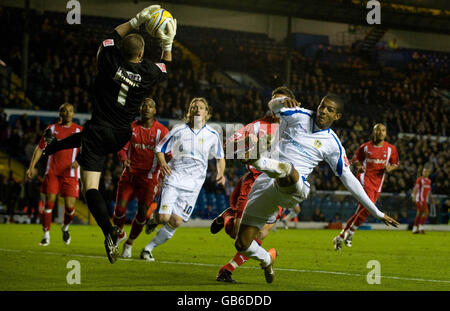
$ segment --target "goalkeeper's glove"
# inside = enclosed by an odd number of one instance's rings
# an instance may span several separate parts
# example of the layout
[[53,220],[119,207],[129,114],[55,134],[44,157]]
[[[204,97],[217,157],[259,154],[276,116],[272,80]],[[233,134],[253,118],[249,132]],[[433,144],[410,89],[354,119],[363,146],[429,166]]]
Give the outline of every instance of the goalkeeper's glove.
[[160,9],[160,5],[152,5],[150,6],[145,8],[141,11],[133,18],[129,21],[131,26],[135,29],[139,29],[140,25],[144,23],[148,20],[149,20],[152,13],[157,10]]
[[176,35],[177,23],[176,19],[168,19],[164,27],[160,27],[157,32],[156,36],[161,39],[161,46],[164,51],[170,51],[172,50],[172,46],[175,35]]

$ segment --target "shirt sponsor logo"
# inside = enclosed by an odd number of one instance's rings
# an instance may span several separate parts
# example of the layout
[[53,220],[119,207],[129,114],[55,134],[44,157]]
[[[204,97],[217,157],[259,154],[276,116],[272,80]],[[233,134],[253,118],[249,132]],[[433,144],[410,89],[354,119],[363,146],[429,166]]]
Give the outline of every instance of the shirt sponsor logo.
[[163,63],[155,63],[155,64],[163,73],[167,73],[166,69],[166,65]]
[[133,144],[134,148],[138,149],[142,149],[144,150],[146,149],[150,150],[154,150],[154,146],[143,144],[137,143],[135,143]]
[[371,163],[379,164],[383,164],[387,161],[383,159],[367,159],[366,162]]
[[114,40],[112,39],[108,39],[103,41],[103,46],[105,47],[110,46],[114,46]]

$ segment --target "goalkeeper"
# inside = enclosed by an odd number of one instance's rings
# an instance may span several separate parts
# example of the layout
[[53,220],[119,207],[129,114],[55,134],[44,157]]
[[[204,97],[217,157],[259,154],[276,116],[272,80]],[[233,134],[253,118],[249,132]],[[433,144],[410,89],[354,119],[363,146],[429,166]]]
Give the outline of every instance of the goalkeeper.
[[139,109],[143,100],[150,92],[152,87],[156,84],[167,79],[169,65],[172,59],[172,45],[176,32],[176,20],[171,19],[157,31],[156,37],[160,39],[162,51],[161,62],[156,63],[143,58],[145,43],[142,36],[131,32],[139,30],[140,26],[149,20],[152,12],[160,8],[160,5],[153,5],[144,9],[129,21],[116,27],[114,31],[102,41],[97,54],[98,75],[96,76],[92,90],[94,99],[92,117],[86,124],[81,134],[70,136],[66,139],[58,141],[53,140],[43,152],[48,155],[62,149],[72,148],[81,145],[80,152],[76,159],[81,168],[82,189],[89,209],[105,236],[104,244],[109,261],[114,264],[118,256],[117,240],[121,230],[117,227],[112,225],[109,218],[105,201],[99,191],[99,182],[107,154],[116,153],[129,141],[132,133],[131,124],[139,113]]

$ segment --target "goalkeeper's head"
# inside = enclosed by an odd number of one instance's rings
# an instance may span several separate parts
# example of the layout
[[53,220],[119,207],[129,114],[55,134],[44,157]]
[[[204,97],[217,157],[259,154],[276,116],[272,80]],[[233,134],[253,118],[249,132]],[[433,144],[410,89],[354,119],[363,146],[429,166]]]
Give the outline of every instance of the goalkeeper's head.
[[135,33],[133,33],[126,36],[122,39],[121,46],[121,51],[125,59],[131,62],[137,63],[141,61],[143,57],[144,53],[145,42],[142,36]]

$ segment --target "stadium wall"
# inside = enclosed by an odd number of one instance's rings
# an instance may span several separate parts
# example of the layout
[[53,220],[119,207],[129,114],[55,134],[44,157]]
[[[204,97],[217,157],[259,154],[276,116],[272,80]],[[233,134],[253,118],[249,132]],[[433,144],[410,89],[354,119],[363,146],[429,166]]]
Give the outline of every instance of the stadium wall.
[[[280,41],[286,37],[287,29],[287,18],[280,16],[214,9],[189,6],[170,3],[158,2],[171,11],[178,20],[180,25],[221,28],[238,31],[242,31],[266,34],[271,38]],[[386,42],[396,37],[399,48],[407,48],[428,50],[450,52],[450,35],[404,31],[392,29],[387,32],[383,38]],[[141,9],[154,2],[141,2],[135,3],[131,1],[118,2],[105,0],[90,1],[86,0],[80,0],[82,14],[120,18],[130,18]],[[347,24],[295,18],[292,23],[292,33],[304,33],[329,36],[331,43],[337,34],[347,32],[348,28]],[[31,2],[31,8],[40,11],[53,11],[66,12],[66,1],[56,0],[37,0]],[[2,5],[8,6],[23,7],[23,1],[9,0],[3,0]]]

